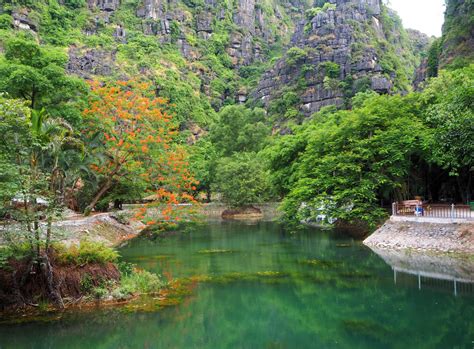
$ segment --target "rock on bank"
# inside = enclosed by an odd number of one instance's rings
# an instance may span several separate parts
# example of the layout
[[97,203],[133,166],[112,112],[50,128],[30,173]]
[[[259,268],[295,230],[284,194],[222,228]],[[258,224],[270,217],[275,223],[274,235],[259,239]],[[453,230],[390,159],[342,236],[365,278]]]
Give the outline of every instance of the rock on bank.
[[113,213],[100,213],[88,217],[78,216],[54,223],[54,227],[60,240],[67,245],[77,244],[83,239],[103,243],[108,246],[115,246],[138,235],[146,226],[137,221],[130,221],[125,224],[119,221]]

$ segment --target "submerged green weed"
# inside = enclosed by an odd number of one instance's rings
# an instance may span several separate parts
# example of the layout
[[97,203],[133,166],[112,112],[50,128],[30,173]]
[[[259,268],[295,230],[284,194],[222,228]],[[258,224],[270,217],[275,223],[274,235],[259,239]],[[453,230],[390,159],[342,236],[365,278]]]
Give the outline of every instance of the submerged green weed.
[[232,250],[220,249],[207,249],[205,250],[201,250],[197,252],[200,254],[212,254],[227,253],[231,253],[236,252]]
[[307,259],[309,260],[304,260],[299,262],[299,263],[311,266],[328,268],[331,267],[335,267],[341,264],[340,262],[335,261],[331,261],[316,259]]
[[386,326],[373,321],[368,320],[352,319],[347,319],[342,321],[342,324],[345,330],[354,335],[360,335],[365,336],[369,338],[377,340],[382,341],[392,334],[392,331]]

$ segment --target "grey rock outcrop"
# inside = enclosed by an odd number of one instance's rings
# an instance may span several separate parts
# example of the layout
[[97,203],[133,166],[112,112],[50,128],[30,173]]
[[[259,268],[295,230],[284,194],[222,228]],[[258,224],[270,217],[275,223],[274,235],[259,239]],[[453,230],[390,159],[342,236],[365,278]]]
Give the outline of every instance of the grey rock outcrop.
[[250,31],[254,31],[255,27],[255,0],[238,0],[238,6],[236,11],[234,15],[234,23],[240,27],[249,29]]
[[69,49],[69,61],[67,67],[67,72],[86,78],[90,78],[94,75],[111,75],[113,72],[115,64],[115,52],[113,52],[97,49],[82,49],[74,46]]
[[126,31],[124,27],[120,25],[115,28],[113,35],[115,39],[116,40],[122,43],[126,43]]
[[[216,25],[227,18],[231,17],[237,29],[230,32],[230,36],[226,51],[235,67],[243,66],[262,59],[262,42],[266,45],[270,45],[276,41],[278,37],[286,34],[290,29],[284,26],[277,26],[275,31],[275,18],[270,16],[281,16],[280,7],[276,8],[274,14],[265,11],[257,0],[237,0],[231,8],[222,2],[214,0],[204,0],[204,5],[195,11],[186,10],[181,2],[174,0],[170,1],[160,0],[142,0],[137,9],[137,16],[143,19],[143,31],[148,35],[157,35],[160,42],[166,42],[177,41],[182,53],[189,57],[194,57],[198,56],[186,40],[186,34],[195,35],[201,39],[208,40],[213,36]],[[290,13],[302,13],[306,6],[303,0],[282,1],[283,7]],[[179,39],[176,40],[175,31],[179,28],[180,32]]]
[[384,249],[403,250],[430,251],[463,253],[470,254],[474,254],[474,223],[470,222],[461,224],[447,223],[435,223],[404,221],[397,221],[392,218],[366,239],[364,240],[364,244],[370,247],[376,247]]
[[90,9],[94,9],[96,8],[102,11],[113,11],[117,10],[120,4],[120,0],[88,0],[88,5]]
[[421,57],[418,65],[415,71],[413,81],[413,86],[415,90],[421,90],[424,83],[428,77],[428,65],[427,54],[429,49],[431,45],[434,40],[434,37],[430,37],[427,35],[417,30],[407,29],[407,33],[414,53]]
[[443,68],[457,61],[463,65],[474,62],[474,27],[473,23],[474,3],[472,0],[447,0],[446,4],[445,21],[443,25],[443,31],[441,53],[439,59],[440,67]]
[[38,30],[38,25],[34,20],[30,19],[28,15],[28,11],[22,10],[24,11],[16,11],[12,13],[13,21],[13,25],[16,29],[25,30],[29,30],[33,32],[37,32]]
[[[394,86],[394,76],[382,69],[383,51],[374,46],[373,42],[388,42],[381,16],[383,9],[381,0],[331,0],[325,10],[321,9],[314,11],[314,16],[299,23],[289,45],[304,50],[305,54],[295,62],[289,63],[288,55],[279,60],[270,70],[265,73],[258,87],[252,95],[252,99],[262,101],[267,108],[272,101],[281,97],[283,91],[290,89],[297,91],[300,98],[299,111],[308,116],[328,105],[343,106],[345,95],[369,88],[381,93],[391,93]],[[327,69],[327,62],[335,63],[338,70],[338,76],[329,76]]]
[[424,58],[416,69],[413,84],[413,86],[416,91],[418,91],[422,90],[423,84],[427,79],[428,77],[428,59]]
[[162,0],[144,0],[142,5],[138,8],[137,12],[137,16],[147,19],[158,20],[163,17],[163,9],[164,11]]

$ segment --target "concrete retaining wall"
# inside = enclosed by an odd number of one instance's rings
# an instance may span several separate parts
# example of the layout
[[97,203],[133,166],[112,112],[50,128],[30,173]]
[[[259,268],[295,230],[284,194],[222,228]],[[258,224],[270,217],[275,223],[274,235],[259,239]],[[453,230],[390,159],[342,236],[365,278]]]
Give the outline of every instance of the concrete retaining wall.
[[421,217],[411,216],[390,216],[390,220],[394,222],[412,222],[425,223],[448,224],[455,224],[474,223],[474,218],[441,218],[427,217],[419,216]]
[[364,244],[370,247],[375,247],[385,249],[404,250],[445,252],[469,254],[474,254],[474,222],[454,223],[449,222],[435,223],[425,221],[410,221],[405,219],[401,221],[394,219],[390,219],[381,227],[365,240]]

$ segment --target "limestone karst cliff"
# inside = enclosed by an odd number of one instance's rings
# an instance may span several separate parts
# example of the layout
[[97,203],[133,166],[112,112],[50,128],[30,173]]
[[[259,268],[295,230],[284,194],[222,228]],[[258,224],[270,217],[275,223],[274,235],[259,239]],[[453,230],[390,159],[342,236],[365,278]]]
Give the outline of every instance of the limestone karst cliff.
[[474,59],[474,2],[470,0],[447,0],[446,5],[445,22],[443,26],[443,34],[440,53],[440,66],[454,65],[461,66],[473,61]]
[[[203,53],[201,49],[195,45],[195,39],[207,40],[216,34],[229,34],[224,44],[226,53],[230,56],[232,63],[236,67],[249,64],[255,61],[263,60],[266,56],[261,52],[279,41],[283,41],[292,33],[294,24],[292,19],[298,18],[307,6],[306,2],[301,0],[285,1],[271,1],[240,0],[232,2],[217,0],[187,1],[169,0],[140,0],[133,5],[121,4],[125,8],[132,9],[136,16],[135,23],[139,25],[145,34],[156,36],[160,42],[175,42],[184,57],[192,60],[199,59]],[[122,25],[117,15],[113,16],[116,10],[122,11],[120,0],[88,0],[88,6],[93,11],[99,11],[96,18]],[[93,32],[99,28],[91,28]]]
[[[294,94],[293,104],[286,106],[309,115],[328,105],[344,106],[347,102],[347,98],[358,92],[371,89],[381,93],[391,93],[410,89],[415,69],[419,62],[418,53],[425,49],[429,39],[420,34],[420,38],[411,40],[396,14],[384,6],[380,0],[329,0],[321,7],[306,11],[306,19],[299,23],[291,40],[290,48],[284,57],[277,62],[263,77],[253,95],[255,99],[262,101],[265,106],[269,108],[290,93]],[[291,56],[299,50],[300,54],[296,57]]]
[[[432,40],[422,33],[404,29],[398,16],[379,0],[133,0],[60,0],[16,1],[8,0],[0,4],[1,24],[6,34],[13,35],[17,32],[32,36],[41,43],[65,48],[69,57],[67,68],[69,73],[88,79],[104,76],[116,78],[143,76],[155,82],[158,93],[182,108],[175,111],[185,119],[205,122],[224,105],[235,103],[248,103],[264,106],[270,115],[275,115],[279,119],[301,119],[329,105],[348,108],[350,99],[357,92],[372,90],[382,93],[404,93],[414,87],[419,88],[428,75],[428,61],[426,52]],[[472,3],[461,0],[449,0],[442,47],[441,65],[455,61],[457,51],[462,53],[462,58],[472,54],[472,25],[469,26]]]

